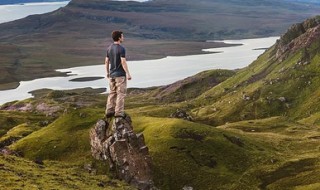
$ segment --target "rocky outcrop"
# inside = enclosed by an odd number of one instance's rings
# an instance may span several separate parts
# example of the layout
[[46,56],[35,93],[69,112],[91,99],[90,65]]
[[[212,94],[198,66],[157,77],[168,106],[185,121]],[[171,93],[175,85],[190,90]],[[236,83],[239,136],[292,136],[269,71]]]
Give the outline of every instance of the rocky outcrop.
[[43,102],[41,103],[36,104],[20,102],[16,102],[18,103],[7,103],[1,106],[0,105],[0,110],[11,111],[31,112],[36,112],[44,114],[47,116],[53,116],[57,114],[57,112],[61,111],[62,109],[63,108],[59,105],[51,105]]
[[169,116],[173,118],[178,118],[183,119],[189,121],[193,121],[193,118],[188,114],[186,114],[188,113],[182,110],[178,109],[177,108],[176,112],[173,113]]
[[0,148],[0,154],[3,155],[8,155],[21,156],[18,152],[12,150],[7,147],[2,147],[4,148]]
[[144,137],[142,133],[138,134],[134,134],[131,119],[127,114],[124,118],[115,118],[112,122],[110,121],[111,126],[109,126],[109,122],[104,120],[100,120],[96,123],[95,127],[90,130],[91,149],[93,157],[99,160],[104,160],[108,161],[111,170],[113,170],[118,178],[124,180],[142,190],[147,190],[154,189],[151,172],[151,159],[148,152],[148,148],[144,142]]
[[289,52],[293,52],[302,48],[304,48],[308,47],[317,39],[319,39],[320,35],[320,16],[319,16],[312,18],[305,21],[301,23],[296,24],[290,27],[286,33],[277,41],[276,46],[276,57],[281,59],[282,60],[286,58],[286,56]]

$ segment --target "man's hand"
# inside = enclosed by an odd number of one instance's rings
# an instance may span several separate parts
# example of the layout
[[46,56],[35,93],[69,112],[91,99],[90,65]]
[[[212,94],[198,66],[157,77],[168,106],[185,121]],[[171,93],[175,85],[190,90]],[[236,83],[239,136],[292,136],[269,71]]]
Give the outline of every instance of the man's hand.
[[126,78],[129,80],[131,80],[132,79],[130,74],[126,74]]
[[109,63],[109,59],[107,56],[105,59],[106,72],[106,76],[109,80],[110,76]]

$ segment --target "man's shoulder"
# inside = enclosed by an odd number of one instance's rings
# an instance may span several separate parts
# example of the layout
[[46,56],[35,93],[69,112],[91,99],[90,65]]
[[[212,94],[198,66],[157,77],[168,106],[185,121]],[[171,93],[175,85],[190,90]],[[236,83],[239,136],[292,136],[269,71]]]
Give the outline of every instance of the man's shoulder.
[[119,44],[119,47],[124,50],[125,50],[125,47],[123,45]]
[[109,45],[107,49],[118,48],[125,49],[125,47],[120,44],[115,44],[113,43]]
[[119,44],[120,50],[120,52],[123,54],[125,54],[126,50],[124,46],[120,45]]
[[111,49],[113,46],[113,44],[111,44],[107,46],[107,50]]

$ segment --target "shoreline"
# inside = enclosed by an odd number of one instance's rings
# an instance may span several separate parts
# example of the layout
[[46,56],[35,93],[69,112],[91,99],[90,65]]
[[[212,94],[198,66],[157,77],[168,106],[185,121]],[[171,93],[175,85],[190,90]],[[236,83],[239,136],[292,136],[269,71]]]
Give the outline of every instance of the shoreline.
[[[0,24],[3,24],[16,21],[27,17],[33,15],[45,14],[56,10],[62,7],[64,7],[71,1],[61,1],[57,2],[36,2],[24,3],[10,4],[6,4],[0,5],[0,14],[4,14],[3,15],[0,19]],[[7,14],[10,13],[10,15]]]
[[[174,41],[170,42],[159,40],[145,40],[145,42],[139,43],[138,48],[131,47],[139,40],[133,39],[123,44],[129,50],[128,55],[128,61],[144,61],[161,59],[172,56],[185,56],[200,55],[217,53],[219,52],[211,52],[203,51],[203,49],[214,48],[221,48],[237,46],[242,44],[229,44],[221,42],[216,42],[180,41]],[[39,74],[34,73],[26,70],[23,80],[13,80],[2,84],[0,79],[0,91],[15,89],[19,86],[20,82],[33,80],[41,78],[54,77],[69,76],[68,73],[61,72],[57,71],[74,67],[101,65],[97,62],[89,64],[86,61],[85,64],[80,63],[76,64],[66,64],[58,68],[55,67],[51,69],[43,68],[39,68]],[[146,45],[150,47],[150,52],[146,53],[145,47],[142,52],[136,51],[142,49],[141,46],[143,46]],[[103,65],[104,57],[101,56],[100,59]],[[169,54],[169,50],[172,50]]]
[[31,6],[40,5],[56,5],[63,4],[71,1],[69,0],[65,0],[63,1],[46,2],[30,2],[20,3],[4,4],[0,4],[0,8],[2,6],[24,6],[33,5]]
[[[135,61],[131,58],[128,62],[131,74],[134,76],[134,79],[128,83],[128,88],[142,88],[167,85],[197,74],[203,71],[217,69],[232,70],[246,67],[259,57],[258,56],[264,52],[263,50],[253,50],[257,48],[270,48],[279,37],[269,37],[263,38],[240,40],[234,40],[234,45],[222,48],[212,48],[213,44],[209,43],[181,42],[177,45],[171,41],[169,47],[167,43],[159,43],[155,46],[153,42],[152,46],[157,48],[147,51],[149,54],[137,54],[142,55],[162,57],[161,59],[150,59],[139,61]],[[54,72],[47,67],[36,68],[27,70],[29,75],[37,79],[33,80],[22,80],[18,88],[11,90],[6,90],[0,91],[0,102],[3,103],[31,98],[30,91],[41,89],[66,90],[71,89],[76,89],[88,87],[93,88],[105,88],[108,82],[105,78],[105,67],[102,61],[102,56],[99,56],[100,63],[91,60],[91,57],[85,57],[92,64],[86,64],[86,62],[79,62],[85,65],[80,65],[76,66],[68,62],[70,64],[64,64],[65,69],[59,69]],[[167,52],[174,52],[174,55],[160,54],[157,50],[166,47],[162,53]],[[184,46],[193,43],[198,44],[197,48],[194,46]],[[171,51],[179,46],[184,47],[177,49],[181,51]],[[187,53],[185,56],[175,56],[178,54]],[[40,77],[36,77],[34,73],[43,75]],[[152,50],[158,54],[152,54]],[[76,82],[72,81],[72,79],[78,80]],[[43,72],[48,69],[50,72]],[[59,78],[54,76],[59,74]],[[133,50],[142,50],[138,48]],[[61,68],[59,64],[55,65]],[[230,40],[225,41],[230,43]]]

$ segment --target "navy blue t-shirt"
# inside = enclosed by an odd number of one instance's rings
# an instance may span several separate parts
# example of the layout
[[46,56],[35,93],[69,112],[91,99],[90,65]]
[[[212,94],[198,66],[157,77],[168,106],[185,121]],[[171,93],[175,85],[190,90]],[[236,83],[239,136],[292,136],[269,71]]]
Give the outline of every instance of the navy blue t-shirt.
[[121,61],[121,57],[124,58],[125,58],[125,48],[119,44],[111,44],[107,49],[107,57],[109,58],[110,64],[110,77],[119,77],[126,76],[126,73],[122,66]]

